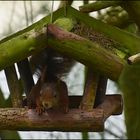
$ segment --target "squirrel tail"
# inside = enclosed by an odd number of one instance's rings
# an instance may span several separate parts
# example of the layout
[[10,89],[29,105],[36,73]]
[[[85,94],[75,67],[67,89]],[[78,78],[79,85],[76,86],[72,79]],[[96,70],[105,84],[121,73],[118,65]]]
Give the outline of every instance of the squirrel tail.
[[67,72],[68,74],[69,72],[74,65],[75,63],[76,62],[72,59],[64,56],[51,49],[45,48],[47,49],[45,49],[39,53],[35,55],[33,55],[30,59],[30,61],[33,73],[35,73],[39,78],[43,70],[46,69],[45,72],[46,70],[45,74],[45,78],[46,76],[47,78],[46,80],[50,81],[57,77],[60,78],[66,76]]

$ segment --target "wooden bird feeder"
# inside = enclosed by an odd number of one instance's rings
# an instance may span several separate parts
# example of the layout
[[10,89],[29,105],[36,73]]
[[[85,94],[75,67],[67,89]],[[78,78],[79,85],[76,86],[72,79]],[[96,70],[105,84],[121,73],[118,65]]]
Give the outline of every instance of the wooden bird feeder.
[[[87,67],[88,67],[85,83],[84,92],[83,96],[69,96],[69,113],[63,113],[57,110],[50,109],[41,115],[38,115],[35,109],[28,109],[26,106],[26,99],[22,104],[22,97],[18,94],[21,93],[19,83],[14,66],[12,66],[5,68],[5,72],[9,88],[12,101],[13,108],[0,108],[0,130],[15,130],[22,131],[26,130],[54,131],[67,131],[74,132],[79,131],[83,132],[88,131],[95,132],[99,132],[104,130],[104,123],[109,116],[114,115],[120,115],[122,112],[122,99],[121,95],[105,95],[106,90],[107,78],[100,75],[102,73],[116,81],[123,67],[123,62],[117,56],[113,55],[104,49],[101,49],[90,41],[71,33],[62,30],[53,25],[48,25],[48,32],[51,36],[47,43],[53,45],[55,39],[60,48],[59,52],[60,51],[65,48],[66,43],[62,43],[64,39],[69,40],[75,39],[77,44],[81,42],[81,40],[89,45],[88,49],[83,45],[84,50],[80,51],[87,56],[84,60],[80,55],[78,61],[84,64],[88,63]],[[20,75],[23,80],[23,84],[25,88],[24,91],[28,93],[30,92],[31,88],[34,84],[29,66],[28,60],[24,58],[32,54],[32,50],[35,48],[30,48],[30,53],[19,60],[23,60],[18,63],[18,67]],[[37,42],[36,46],[43,41],[47,40],[41,36],[46,37],[46,32],[41,32],[40,38],[38,37],[40,32],[36,34],[38,35],[36,39],[33,33],[32,37],[29,33],[29,46],[23,46],[29,48],[30,46],[30,37]],[[85,59],[90,57],[88,56],[92,50],[97,50],[91,56],[99,61],[103,61],[101,65],[95,65],[98,63],[92,63],[92,59],[91,61]],[[102,68],[105,64],[107,66],[100,70],[100,74],[94,71],[92,68],[96,66]],[[77,13],[79,15],[78,11],[68,7],[68,14]],[[73,54],[73,57],[77,58],[76,57],[79,52],[79,48],[74,50],[75,54],[67,52],[68,55]],[[24,41],[25,38],[28,43],[28,38],[23,34],[21,41]],[[15,63],[17,58],[15,55],[13,50],[13,56],[15,56],[12,63]],[[16,45],[21,49],[17,49],[17,51],[22,51],[20,46],[21,42]],[[63,8],[58,11],[58,16],[63,12]],[[15,38],[9,41],[16,43]],[[104,57],[104,52],[107,52],[107,57]],[[113,62],[112,65],[108,65],[107,61],[108,62]],[[3,55],[1,55],[5,58],[11,58],[7,56]],[[76,16],[78,17],[84,17],[88,15]],[[57,12],[53,14],[56,18]],[[43,22],[40,22],[45,29]],[[88,21],[92,18],[87,17]],[[67,50],[72,49],[68,46]],[[97,56],[103,56],[101,59]],[[47,22],[50,18],[48,15]],[[57,50],[58,47],[52,48]],[[109,72],[113,68],[114,71]],[[11,53],[6,53],[8,56]],[[74,43],[70,45],[73,45],[75,48]],[[44,43],[43,46],[47,45]],[[7,65],[10,64],[11,60]],[[39,46],[38,52],[40,50]],[[6,47],[9,45],[5,45]]]

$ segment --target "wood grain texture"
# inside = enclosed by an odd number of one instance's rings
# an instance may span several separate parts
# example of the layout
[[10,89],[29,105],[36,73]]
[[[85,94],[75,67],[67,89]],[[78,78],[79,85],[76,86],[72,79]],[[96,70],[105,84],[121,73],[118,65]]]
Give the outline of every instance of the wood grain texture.
[[48,131],[69,131],[73,132],[80,131],[91,131],[96,132],[103,131],[104,127],[104,121],[112,114],[120,114],[122,111],[122,103],[121,96],[119,95],[108,95],[105,100],[101,105],[94,109],[89,111],[84,111],[80,109],[74,108],[70,109],[68,113],[62,113],[61,111],[55,110],[48,110],[42,115],[38,115],[35,109],[17,108],[1,108],[0,111],[0,130],[19,130],[23,131],[26,130],[30,130],[35,131],[33,130]]

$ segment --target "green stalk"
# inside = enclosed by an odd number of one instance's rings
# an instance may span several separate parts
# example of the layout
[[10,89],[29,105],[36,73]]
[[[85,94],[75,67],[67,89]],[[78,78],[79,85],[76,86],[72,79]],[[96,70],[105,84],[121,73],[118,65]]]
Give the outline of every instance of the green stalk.
[[116,41],[121,44],[122,50],[123,48],[123,47],[128,50],[129,53],[131,54],[135,54],[140,52],[140,37],[139,37],[135,35],[120,29],[104,23],[99,20],[96,19],[87,15],[88,14],[81,13],[73,8],[72,7],[68,7],[67,10],[67,16],[71,17],[75,17],[76,20],[83,22],[86,26],[90,27],[94,30],[101,33],[102,34],[103,34],[108,37]]
[[97,1],[92,3],[86,4],[84,5],[79,7],[79,8],[81,12],[87,13],[100,10],[111,6],[115,6],[120,4],[122,2],[120,1]]

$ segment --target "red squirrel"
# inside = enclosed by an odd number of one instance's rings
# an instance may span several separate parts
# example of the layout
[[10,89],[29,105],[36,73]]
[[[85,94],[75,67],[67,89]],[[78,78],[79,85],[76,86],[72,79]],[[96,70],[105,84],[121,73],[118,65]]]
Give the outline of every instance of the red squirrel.
[[46,111],[44,110],[50,109],[50,108],[59,110],[65,113],[69,112],[68,111],[69,102],[68,97],[68,91],[67,86],[65,82],[61,80],[61,77],[68,73],[74,64],[75,62],[69,58],[63,56],[56,52],[52,50],[47,48],[40,53],[36,55],[32,56],[30,61],[34,68],[33,68],[36,73],[37,70],[37,75],[39,75],[39,78],[37,82],[33,87],[28,97],[27,98],[28,107],[31,108],[35,108],[39,115]]

